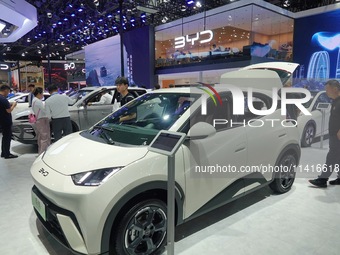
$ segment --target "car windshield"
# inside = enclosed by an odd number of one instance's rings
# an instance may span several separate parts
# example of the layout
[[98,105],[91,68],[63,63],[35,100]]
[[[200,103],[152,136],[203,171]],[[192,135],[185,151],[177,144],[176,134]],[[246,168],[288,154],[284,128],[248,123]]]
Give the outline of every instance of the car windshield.
[[168,130],[188,109],[192,103],[196,101],[199,95],[197,95],[186,93],[147,93],[135,100],[130,102],[119,109],[100,122],[96,126],[85,132],[84,136],[89,137],[89,135],[93,137],[99,137],[107,143],[110,144],[148,145],[150,143],[160,130]]
[[70,94],[69,97],[73,100],[73,104],[74,104],[82,98],[86,96],[88,94],[92,92],[94,90],[90,90],[83,89],[79,90],[75,93]]

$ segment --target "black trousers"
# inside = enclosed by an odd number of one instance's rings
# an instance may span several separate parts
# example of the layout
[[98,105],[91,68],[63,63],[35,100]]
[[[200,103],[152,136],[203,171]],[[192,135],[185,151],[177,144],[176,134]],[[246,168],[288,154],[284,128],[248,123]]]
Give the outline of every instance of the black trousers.
[[52,125],[52,129],[54,137],[54,142],[55,142],[63,137],[61,136],[65,136],[72,133],[72,126],[71,122],[70,117],[66,117],[64,118],[60,118],[52,119],[51,123]]
[[8,157],[10,154],[10,148],[12,133],[12,125],[2,125],[2,132],[3,136],[2,137],[1,152],[1,156],[4,157]]
[[319,177],[320,178],[328,179],[331,175],[333,171],[337,172],[338,174],[338,178],[340,178],[340,174],[339,170],[340,164],[340,140],[336,137],[338,136],[330,136],[329,139],[329,151],[326,158],[326,164],[325,162],[326,167]]

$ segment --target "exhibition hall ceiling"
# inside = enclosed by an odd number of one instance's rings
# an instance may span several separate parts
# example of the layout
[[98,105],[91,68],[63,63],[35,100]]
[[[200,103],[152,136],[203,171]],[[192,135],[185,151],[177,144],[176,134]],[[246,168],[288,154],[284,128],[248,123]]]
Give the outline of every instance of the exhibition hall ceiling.
[[[37,61],[44,60],[49,58],[53,60],[64,60],[65,56],[80,50],[85,46],[92,43],[142,26],[149,25],[157,26],[163,24],[185,17],[210,10],[220,6],[228,4],[238,0],[123,0],[57,0],[53,1],[45,0],[27,0],[27,2],[37,8],[38,16],[38,25],[30,32],[20,39],[13,43],[4,43],[0,44],[0,61],[33,60]],[[292,12],[296,12],[335,3],[337,0],[266,0],[266,1],[287,9]],[[273,25],[273,18],[266,16],[263,12],[262,19],[263,24],[259,28],[275,33],[275,29],[289,29],[291,24],[277,26]],[[235,22],[239,22],[237,27],[247,30],[241,24],[248,25],[249,13],[235,13]],[[210,22],[215,22],[217,27],[220,23],[221,19],[225,19],[225,15],[218,15]],[[6,33],[6,27],[5,26],[0,33]],[[259,12],[264,11],[259,8]]]

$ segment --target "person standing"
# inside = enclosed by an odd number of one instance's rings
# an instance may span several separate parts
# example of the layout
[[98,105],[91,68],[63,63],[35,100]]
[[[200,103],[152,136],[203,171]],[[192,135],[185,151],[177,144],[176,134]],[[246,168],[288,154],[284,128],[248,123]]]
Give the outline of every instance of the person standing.
[[[124,77],[120,77],[116,79],[115,83],[117,87],[117,90],[120,94],[121,95],[120,104],[121,108],[123,106],[134,99],[134,97],[128,90],[128,80]],[[120,117],[120,122],[128,121],[132,120],[136,118],[136,112],[129,112],[129,113],[122,117]]]
[[120,94],[121,95],[120,104],[122,106],[131,101],[135,98],[134,97],[128,90],[128,80],[124,77],[118,77],[115,82],[116,86],[117,86],[117,90]]
[[336,80],[328,80],[325,85],[327,96],[333,99],[329,121],[329,151],[326,157],[325,167],[323,167],[321,175],[319,175],[317,179],[309,180],[310,183],[318,187],[327,187],[327,182],[333,171],[336,171],[338,175],[337,179],[330,181],[329,184],[334,185],[340,185],[340,173],[339,169],[340,165],[340,83]]
[[28,97],[28,101],[29,107],[32,107],[32,104],[34,96],[33,92],[35,88],[35,85],[33,84],[29,84],[28,87],[29,94]]
[[99,105],[108,104],[112,104],[112,102],[113,96],[108,92],[110,91],[103,91],[102,90],[101,95],[100,101],[96,102],[89,102],[88,105]]
[[40,154],[46,150],[50,144],[51,143],[50,128],[50,122],[48,117],[46,111],[44,103],[42,100],[43,96],[44,97],[43,93],[43,89],[40,87],[36,87],[33,93],[35,97],[33,99],[32,105],[32,109],[35,115],[37,120],[35,124],[36,129],[37,133],[38,151],[38,154]]
[[72,133],[72,126],[70,118],[70,114],[68,108],[73,102],[68,96],[64,95],[58,93],[58,88],[55,84],[48,87],[48,90],[51,95],[45,102],[46,111],[48,115],[49,115],[51,119],[52,129],[54,136],[54,141],[57,141],[68,134]]
[[11,88],[7,85],[2,85],[0,88],[0,124],[2,128],[2,132],[3,136],[2,135],[1,153],[1,157],[3,157],[7,159],[17,158],[18,156],[10,153],[10,147],[12,135],[12,117],[11,113],[16,106],[18,102],[13,102],[11,105],[7,99],[8,93],[9,95]]

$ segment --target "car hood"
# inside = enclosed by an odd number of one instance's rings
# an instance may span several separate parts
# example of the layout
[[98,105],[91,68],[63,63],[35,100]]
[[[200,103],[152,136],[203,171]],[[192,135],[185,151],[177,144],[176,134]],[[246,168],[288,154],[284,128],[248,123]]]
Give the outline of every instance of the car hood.
[[67,175],[99,169],[111,167],[125,166],[135,161],[144,157],[148,151],[147,150],[147,146],[135,147],[125,147],[105,144],[100,142],[91,140],[80,135],[80,132],[78,132],[67,136],[55,143],[51,145],[45,153],[42,159],[44,163],[56,171],[62,174]]
[[27,122],[28,120],[28,115],[34,112],[30,109],[32,108],[28,108],[26,109],[17,111],[19,112],[12,113],[12,118],[14,122],[24,122],[22,121]]

